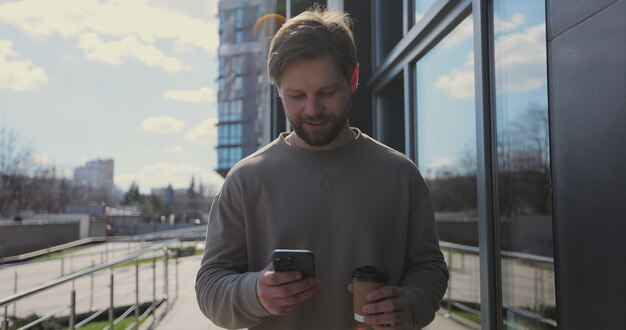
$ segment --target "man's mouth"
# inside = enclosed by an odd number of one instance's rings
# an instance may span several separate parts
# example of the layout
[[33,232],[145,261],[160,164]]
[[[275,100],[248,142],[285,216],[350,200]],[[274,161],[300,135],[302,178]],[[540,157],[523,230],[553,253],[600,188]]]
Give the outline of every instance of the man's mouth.
[[305,122],[309,125],[314,126],[320,126],[326,123],[328,121],[326,120],[322,121],[309,121]]

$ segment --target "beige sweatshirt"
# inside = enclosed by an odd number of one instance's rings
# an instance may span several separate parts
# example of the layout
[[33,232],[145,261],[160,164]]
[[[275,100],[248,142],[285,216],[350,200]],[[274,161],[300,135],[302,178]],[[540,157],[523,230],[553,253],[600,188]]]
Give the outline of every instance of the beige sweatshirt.
[[[286,133],[265,147],[238,163],[226,177],[222,190],[215,198],[211,209],[204,256],[196,281],[197,298],[201,311],[218,326],[229,328],[275,329],[354,329],[352,295],[347,290],[353,268],[365,265],[372,265],[388,270],[393,284],[404,287],[412,303],[415,325],[420,328],[431,322],[447,287],[448,271],[439,247],[428,188],[413,162],[406,157],[354,129],[359,135],[354,142],[342,148],[325,152],[304,150],[285,142]],[[314,297],[304,302],[284,316],[270,316],[260,303],[256,294],[256,281],[260,271],[270,263],[272,250],[277,249],[308,249],[315,253],[316,278],[322,282],[322,290]]]

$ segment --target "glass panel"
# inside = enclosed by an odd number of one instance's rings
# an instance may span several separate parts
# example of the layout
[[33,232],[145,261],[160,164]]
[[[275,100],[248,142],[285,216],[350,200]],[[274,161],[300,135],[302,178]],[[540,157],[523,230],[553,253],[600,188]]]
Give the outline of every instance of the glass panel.
[[552,230],[548,120],[545,20],[545,1],[522,1],[496,0],[494,6],[496,101],[498,206],[501,248],[503,319],[505,328],[556,329]]
[[415,0],[413,1],[414,9],[414,23],[416,23],[423,17],[425,13],[436,1],[437,0]]
[[430,187],[439,237],[450,272],[450,282],[443,304],[454,317],[479,325],[480,294],[478,242],[476,167],[476,147],[473,48],[473,27],[472,18],[468,17],[427,54],[416,63],[417,149],[417,165]]
[[403,87],[403,76],[399,76],[392,81],[377,97],[376,110],[376,137],[378,140],[400,152],[405,152],[405,134],[404,130],[405,124],[404,98]]
[[403,12],[403,6],[402,1],[386,1],[378,0],[374,2],[374,17],[376,18],[375,31],[374,31],[376,46],[374,49],[376,66],[378,66],[387,55],[403,37],[403,22],[402,18]]

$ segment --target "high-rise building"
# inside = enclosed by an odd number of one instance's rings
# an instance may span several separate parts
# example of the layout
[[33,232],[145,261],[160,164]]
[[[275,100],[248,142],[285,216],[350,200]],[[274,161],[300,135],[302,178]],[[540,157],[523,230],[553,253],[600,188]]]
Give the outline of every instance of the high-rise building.
[[237,161],[257,150],[258,146],[265,141],[259,141],[259,133],[264,128],[256,120],[265,113],[259,108],[259,100],[257,96],[257,88],[260,72],[260,45],[253,33],[253,27],[261,12],[262,0],[230,0],[219,2],[220,33],[218,91],[218,173],[224,176]]
[[315,4],[326,5],[326,1],[300,0],[220,0],[219,5],[220,29],[218,92],[218,165],[217,172],[225,176],[235,163],[269,142],[281,132],[289,128],[286,123],[281,104],[274,87],[268,85],[266,65],[267,53],[272,36],[284,22],[288,18],[301,12]]
[[98,159],[87,162],[84,166],[78,167],[74,169],[73,180],[74,185],[81,186],[86,186],[95,189],[101,189],[109,191],[112,191],[114,184],[114,160],[110,159],[102,160]]

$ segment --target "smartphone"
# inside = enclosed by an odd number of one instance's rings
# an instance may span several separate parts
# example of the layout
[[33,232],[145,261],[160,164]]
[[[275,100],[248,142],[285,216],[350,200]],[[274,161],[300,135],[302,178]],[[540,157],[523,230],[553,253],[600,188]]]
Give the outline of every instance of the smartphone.
[[308,250],[299,250],[277,249],[272,252],[272,261],[274,270],[279,272],[288,271],[298,271],[302,274],[303,278],[311,277],[315,277],[315,264],[313,252]]

